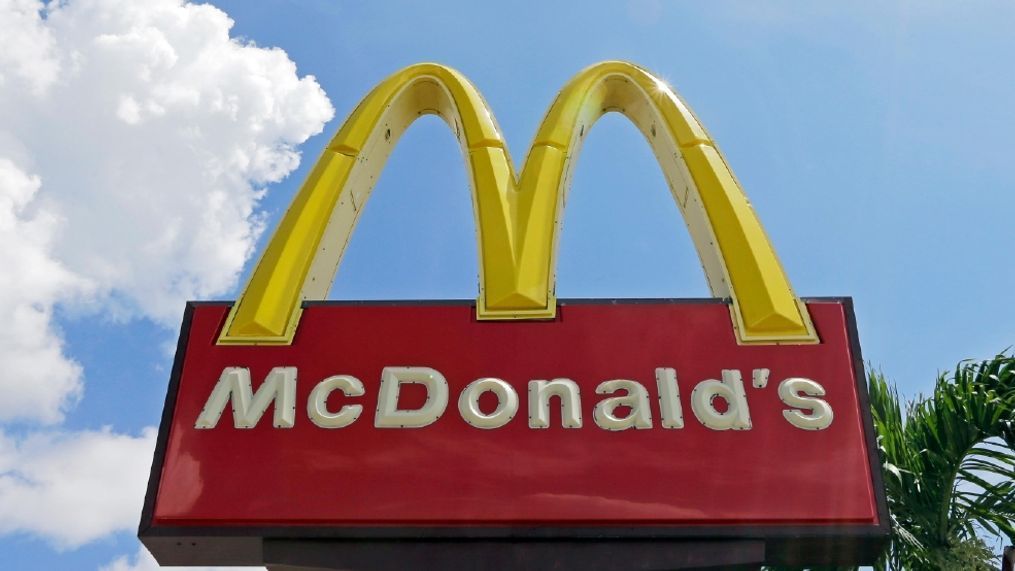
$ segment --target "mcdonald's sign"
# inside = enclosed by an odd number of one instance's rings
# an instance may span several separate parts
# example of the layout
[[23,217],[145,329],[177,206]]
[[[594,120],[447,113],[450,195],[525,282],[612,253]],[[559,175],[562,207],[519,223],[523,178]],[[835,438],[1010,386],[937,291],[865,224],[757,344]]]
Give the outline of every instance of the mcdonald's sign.
[[[715,143],[686,105],[663,80],[630,63],[606,62],[586,68],[568,82],[550,107],[518,174],[491,112],[474,86],[458,72],[437,64],[410,65],[382,82],[363,99],[324,151],[282,219],[237,302],[191,302],[187,306],[163,416],[139,535],[161,563],[332,567],[345,569],[450,568],[482,556],[485,568],[663,569],[726,564],[861,564],[873,562],[887,538],[888,521],[851,301],[847,298],[797,298],[754,211]],[[557,300],[554,283],[555,255],[566,191],[582,143],[598,117],[616,111],[635,122],[657,157],[697,249],[713,298],[701,300]],[[423,114],[440,115],[460,142],[471,180],[480,271],[477,301],[354,302],[324,301],[348,239],[390,151],[406,128]]]

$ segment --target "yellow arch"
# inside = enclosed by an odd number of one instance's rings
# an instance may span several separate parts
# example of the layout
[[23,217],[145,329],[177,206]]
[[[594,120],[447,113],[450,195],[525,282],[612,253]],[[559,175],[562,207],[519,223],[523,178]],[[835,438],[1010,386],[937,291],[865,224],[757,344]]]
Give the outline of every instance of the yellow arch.
[[561,91],[545,117],[518,177],[492,113],[474,86],[457,71],[437,64],[415,64],[388,77],[365,97],[326,148],[284,216],[223,328],[219,344],[290,344],[305,301],[326,297],[355,223],[393,146],[406,128],[422,114],[437,114],[450,126],[466,155],[473,197],[480,262],[480,289],[476,312],[480,319],[552,318],[556,313],[554,266],[564,200],[581,144],[594,122],[606,112],[618,111],[633,121],[653,148],[689,229],[713,296],[730,298],[731,316],[740,343],[812,343],[818,341],[805,306],[797,299],[761,225],[729,167],[701,124],[668,85],[639,67],[626,62],[603,62],[582,70]]

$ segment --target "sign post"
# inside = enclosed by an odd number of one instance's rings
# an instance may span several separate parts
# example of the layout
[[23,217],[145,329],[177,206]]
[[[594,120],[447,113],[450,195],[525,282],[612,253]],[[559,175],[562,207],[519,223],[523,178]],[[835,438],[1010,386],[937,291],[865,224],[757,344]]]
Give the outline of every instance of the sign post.
[[[434,64],[415,65],[390,77],[367,96],[332,141],[282,220],[238,302],[188,303],[162,423],[139,535],[161,564],[240,565],[358,569],[443,568],[672,569],[791,564],[867,564],[877,557],[887,538],[888,520],[852,306],[849,298],[797,298],[752,209],[717,148],[683,102],[664,83],[632,64],[609,62],[587,68],[567,84],[547,114],[520,176],[516,176],[499,131],[476,89],[457,72]],[[715,299],[702,300],[556,300],[552,275],[564,198],[580,144],[594,121],[606,111],[620,111],[637,123],[655,151],[686,220]],[[472,302],[324,302],[345,245],[385,158],[402,131],[423,112],[441,115],[462,143],[472,180],[481,273],[479,300]]]

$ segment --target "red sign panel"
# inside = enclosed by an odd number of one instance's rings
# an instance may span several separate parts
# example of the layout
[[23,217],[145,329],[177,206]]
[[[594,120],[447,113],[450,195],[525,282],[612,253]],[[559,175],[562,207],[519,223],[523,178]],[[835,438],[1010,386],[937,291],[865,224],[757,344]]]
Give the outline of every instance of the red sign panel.
[[[158,538],[201,537],[453,538],[458,537],[638,537],[847,538],[853,551],[875,549],[887,526],[850,303],[833,298],[806,303],[822,342],[812,345],[738,345],[731,328],[728,305],[718,302],[643,301],[563,303],[554,321],[477,322],[471,305],[460,303],[324,303],[307,306],[291,346],[232,346],[215,344],[230,305],[223,303],[193,304],[188,308],[140,534],[154,551],[164,549]],[[238,555],[221,563],[261,563]]]

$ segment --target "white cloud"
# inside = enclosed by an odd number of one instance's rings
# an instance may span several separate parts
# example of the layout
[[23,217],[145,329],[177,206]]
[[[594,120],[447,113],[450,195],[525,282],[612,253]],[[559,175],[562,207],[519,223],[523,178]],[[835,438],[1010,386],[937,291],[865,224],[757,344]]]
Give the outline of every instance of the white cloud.
[[175,0],[79,0],[33,12],[35,21],[25,23],[24,4],[17,18],[0,15],[0,22],[40,27],[55,46],[48,58],[35,57],[61,72],[54,81],[32,80],[32,86],[45,85],[41,94],[28,87],[0,91],[0,123],[26,159],[22,164],[41,177],[46,206],[64,219],[52,252],[72,271],[91,280],[105,308],[123,316],[143,315],[175,327],[186,299],[210,297],[231,290],[263,224],[256,207],[263,185],[282,179],[299,164],[295,146],[319,131],[334,111],[313,77],[298,78],[295,65],[283,51],[244,44],[228,36],[233,21],[213,6],[183,4]]
[[66,407],[74,402],[81,392],[81,367],[64,355],[61,341],[51,325],[54,300],[87,288],[50,255],[50,244],[59,221],[51,212],[37,208],[35,199],[40,187],[40,180],[23,172],[13,162],[0,157],[0,269],[0,314],[4,320],[0,335],[0,419],[29,418],[48,423],[59,422]]
[[72,548],[114,532],[137,529],[154,449],[155,429],[148,428],[139,436],[117,434],[105,428],[97,431],[63,432],[39,432],[22,439],[15,438],[0,432],[0,533],[26,532],[45,536],[60,548]]
[[151,571],[159,569],[165,570],[188,571],[222,571],[247,569],[251,570],[258,569],[264,569],[259,567],[160,567],[155,560],[142,545],[134,557],[121,556],[110,563],[100,568],[100,571]]
[[[74,309],[75,313],[119,319],[147,318],[175,329],[185,300],[223,295],[232,289],[264,223],[257,206],[266,185],[281,180],[299,164],[297,146],[322,129],[334,111],[313,76],[301,77],[284,51],[259,47],[230,37],[231,19],[215,7],[172,0],[74,0],[44,4],[27,0],[0,0],[0,269],[0,421],[57,423],[82,394],[82,369],[69,354],[53,321],[54,308]],[[33,533],[67,549],[137,525],[151,461],[154,432],[131,436],[106,428],[98,431],[30,430],[0,431],[0,534]],[[151,562],[141,555],[112,562],[113,568],[141,568]]]
[[16,81],[34,93],[40,93],[55,80],[59,71],[59,66],[54,56],[54,42],[51,34],[38,17],[39,3],[34,0],[0,0],[0,13],[3,17],[2,26],[4,33],[0,35],[0,87],[7,89],[17,88]]
[[54,423],[81,392],[81,368],[67,357],[51,318],[55,304],[118,319],[148,317],[173,329],[178,323],[185,300],[219,296],[231,290],[264,224],[257,207],[265,185],[282,179],[298,165],[297,145],[319,131],[334,113],[329,101],[312,76],[299,77],[294,64],[282,50],[261,48],[229,37],[232,21],[218,8],[172,0],[76,0],[48,5],[22,0],[0,0],[0,235],[5,241],[0,253],[0,316],[7,326],[0,333],[0,392],[0,421],[18,419]]

